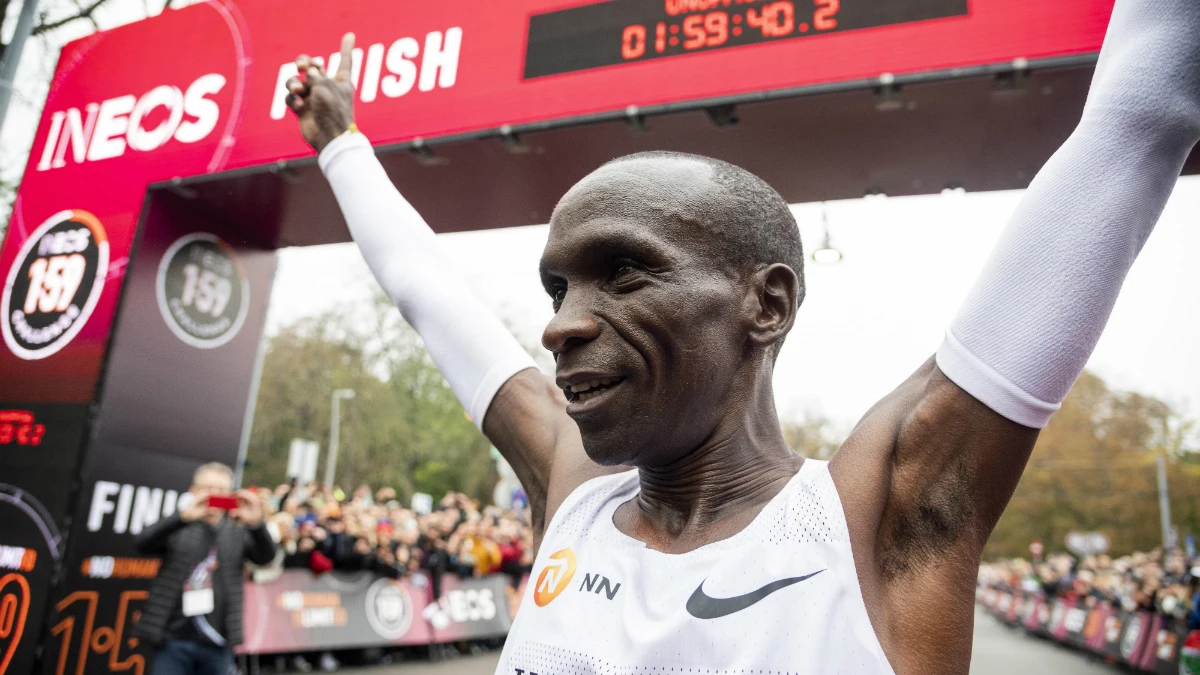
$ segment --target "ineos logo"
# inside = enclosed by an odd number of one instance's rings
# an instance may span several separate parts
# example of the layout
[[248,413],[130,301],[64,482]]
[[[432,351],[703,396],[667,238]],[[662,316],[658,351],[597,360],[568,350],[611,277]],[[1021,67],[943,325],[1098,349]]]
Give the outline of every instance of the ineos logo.
[[198,78],[184,90],[172,85],[158,86],[137,97],[132,94],[114,97],[100,102],[53,112],[37,170],[44,171],[65,166],[67,148],[71,149],[75,164],[121,157],[128,149],[143,152],[156,150],[172,140],[187,144],[203,140],[214,130],[220,117],[220,108],[210,97],[220,92],[226,84],[225,76],[213,72]]

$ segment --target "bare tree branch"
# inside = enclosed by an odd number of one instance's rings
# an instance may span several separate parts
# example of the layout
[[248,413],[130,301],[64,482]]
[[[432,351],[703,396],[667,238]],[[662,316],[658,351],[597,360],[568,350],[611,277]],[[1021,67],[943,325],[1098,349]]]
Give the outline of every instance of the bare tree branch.
[[108,2],[108,0],[93,0],[89,5],[81,5],[77,3],[78,11],[73,15],[52,21],[43,21],[33,28],[32,35],[39,35],[63,26],[78,20],[85,19],[91,22],[93,26],[99,29],[99,27],[93,16],[95,11]]

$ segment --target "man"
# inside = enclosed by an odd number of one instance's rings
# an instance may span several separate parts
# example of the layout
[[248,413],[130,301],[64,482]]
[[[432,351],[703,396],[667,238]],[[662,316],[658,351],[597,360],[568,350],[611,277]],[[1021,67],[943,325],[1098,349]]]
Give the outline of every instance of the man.
[[530,586],[496,672],[504,675],[619,672],[966,673],[970,659],[975,578],[984,543],[1011,495],[1039,432],[1084,367],[1137,252],[1158,218],[1188,153],[1200,136],[1200,4],[1196,0],[1118,1],[1083,118],[1075,133],[1039,174],[937,353],[866,414],[830,463],[801,459],[785,443],[775,411],[771,386],[774,361],[804,295],[801,243],[786,203],[759,179],[726,163],[688,155],[653,153],[617,159],[578,182],[554,210],[540,272],[556,311],[542,338],[557,362],[554,382],[542,376],[503,326],[481,306],[437,249],[432,232],[393,187],[352,119],[351,34],[343,42],[341,67],[331,78],[303,55],[287,97],[374,275],[415,328],[470,415],[514,468],[528,491],[542,544]]
[[220,463],[207,463],[196,469],[189,492],[192,502],[181,511],[150,526],[137,535],[135,543],[140,554],[161,556],[163,561],[133,635],[156,648],[149,675],[229,675],[234,669],[233,648],[242,642],[243,564],[247,561],[262,565],[272,562],[276,547],[263,522],[263,511],[258,495],[248,489],[236,492],[237,507],[227,511],[209,504],[209,496],[228,495],[233,487],[232,469]]

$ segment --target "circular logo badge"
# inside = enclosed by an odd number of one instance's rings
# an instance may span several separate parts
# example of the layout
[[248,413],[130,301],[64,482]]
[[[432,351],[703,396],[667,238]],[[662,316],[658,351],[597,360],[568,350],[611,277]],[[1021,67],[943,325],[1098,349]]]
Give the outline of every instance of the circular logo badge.
[[156,291],[160,311],[167,325],[180,340],[196,348],[209,349],[226,344],[238,333],[245,319],[249,305],[249,282],[233,248],[217,237],[208,233],[192,233],[174,242],[165,253],[158,269]]
[[84,326],[99,300],[108,269],[109,247],[105,231],[96,216],[81,210],[67,210],[55,214],[35,230],[22,245],[7,278],[0,306],[2,333],[9,349],[20,358],[31,360],[48,357],[66,346]]
[[374,582],[366,594],[366,616],[372,628],[382,637],[389,640],[398,639],[407,633],[413,618],[413,606],[407,590],[402,586],[382,577]]

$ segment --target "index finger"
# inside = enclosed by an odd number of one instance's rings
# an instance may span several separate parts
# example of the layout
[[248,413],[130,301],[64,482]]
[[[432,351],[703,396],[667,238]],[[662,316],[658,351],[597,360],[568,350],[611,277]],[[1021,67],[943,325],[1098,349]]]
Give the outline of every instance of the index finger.
[[355,34],[352,32],[348,32],[342,38],[340,63],[335,77],[340,81],[345,82],[351,79],[353,49],[355,42]]

